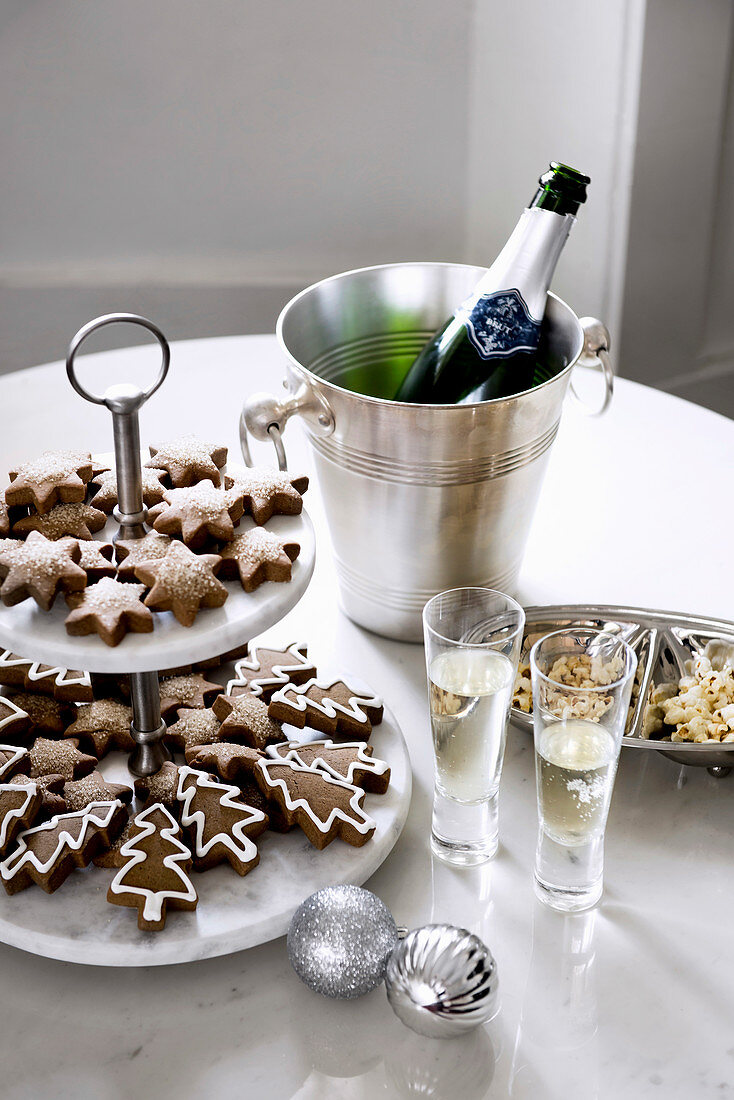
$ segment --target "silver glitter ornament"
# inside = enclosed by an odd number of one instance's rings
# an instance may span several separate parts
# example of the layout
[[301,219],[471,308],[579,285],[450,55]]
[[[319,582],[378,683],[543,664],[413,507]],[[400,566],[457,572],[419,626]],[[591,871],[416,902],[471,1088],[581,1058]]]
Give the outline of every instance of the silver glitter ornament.
[[287,949],[290,962],[297,974],[312,990],[330,997],[348,999],[360,997],[375,988],[383,979],[388,958],[398,941],[398,932],[392,915],[382,901],[369,891],[350,885],[340,885],[322,889],[308,897],[298,908],[292,919],[287,936]]
[[394,1011],[404,1024],[420,1034],[435,1038],[448,1038],[461,1035],[490,1019],[496,1013],[498,985],[496,963],[490,951],[482,941],[466,930],[443,924],[424,926],[409,933],[396,948],[388,961],[385,978],[388,999]]

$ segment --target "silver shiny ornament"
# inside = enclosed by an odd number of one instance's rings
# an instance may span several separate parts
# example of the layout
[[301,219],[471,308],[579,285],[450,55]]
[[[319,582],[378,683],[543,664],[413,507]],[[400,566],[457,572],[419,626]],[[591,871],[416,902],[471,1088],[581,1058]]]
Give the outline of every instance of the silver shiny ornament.
[[466,930],[443,924],[425,926],[409,933],[393,952],[388,962],[385,978],[388,999],[396,1014],[404,1024],[418,1033],[433,1038],[448,1038],[462,1035],[491,1018],[498,1008],[498,980],[496,963],[490,951],[480,939]]
[[369,992],[383,980],[388,958],[398,941],[398,931],[391,913],[381,900],[369,891],[350,885],[340,885],[322,889],[308,897],[295,912],[288,931],[287,948],[290,962],[299,977],[314,991],[329,997],[345,999],[357,998]]

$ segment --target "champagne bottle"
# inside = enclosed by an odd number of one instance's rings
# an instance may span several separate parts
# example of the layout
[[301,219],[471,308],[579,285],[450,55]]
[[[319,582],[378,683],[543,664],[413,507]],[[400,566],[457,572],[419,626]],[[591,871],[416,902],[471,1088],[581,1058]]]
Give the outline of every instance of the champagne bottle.
[[475,402],[517,394],[533,386],[538,344],[547,291],[579,205],[584,202],[590,178],[560,163],[551,162],[549,171],[540,177],[538,190],[495,261],[469,297],[423,348],[407,373],[395,397],[397,401],[439,404]]

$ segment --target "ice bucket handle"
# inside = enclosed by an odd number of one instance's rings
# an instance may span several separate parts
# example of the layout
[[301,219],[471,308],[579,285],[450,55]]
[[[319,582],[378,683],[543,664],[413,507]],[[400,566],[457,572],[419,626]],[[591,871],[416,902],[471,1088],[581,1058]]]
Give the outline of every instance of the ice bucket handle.
[[287,460],[282,436],[290,416],[298,414],[308,422],[311,429],[323,436],[329,436],[334,430],[334,416],[325,399],[311,388],[304,379],[286,399],[281,400],[270,394],[262,392],[254,394],[245,401],[240,417],[239,430],[242,454],[248,466],[253,466],[249,443],[249,435],[260,441],[271,440],[274,445],[280,471],[287,469]]
[[577,361],[578,364],[602,372],[604,380],[604,396],[598,408],[592,408],[577,395],[572,380],[570,386],[572,396],[589,416],[600,416],[608,407],[613,396],[614,380],[614,373],[609,353],[610,343],[610,335],[603,323],[592,317],[583,317],[578,320],[584,332],[584,345]]

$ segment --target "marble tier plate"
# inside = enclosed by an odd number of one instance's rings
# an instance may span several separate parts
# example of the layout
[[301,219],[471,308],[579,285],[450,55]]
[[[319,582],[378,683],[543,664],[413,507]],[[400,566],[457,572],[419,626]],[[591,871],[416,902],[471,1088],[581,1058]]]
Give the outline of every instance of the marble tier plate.
[[[393,715],[386,709],[383,722],[375,728],[370,741],[375,755],[388,761],[392,771],[390,787],[385,795],[366,794],[364,806],[377,823],[375,835],[361,848],[354,848],[337,838],[321,853],[312,847],[299,828],[285,834],[267,832],[257,840],[261,864],[242,879],[227,864],[193,876],[200,900],[195,912],[170,912],[163,932],[140,932],[137,926],[137,910],[110,905],[105,898],[114,871],[92,867],[74,871],[55,894],[48,895],[34,885],[10,898],[0,888],[0,941],[40,956],[84,964],[129,967],[167,965],[229,954],[285,935],[295,909],[305,897],[324,886],[341,883],[363,884],[379,867],[392,850],[402,831],[410,804],[412,780],[410,762],[403,735]],[[111,779],[130,783],[123,755],[116,752],[102,762],[101,770]],[[300,740],[322,736],[308,731],[285,731]]]
[[[21,655],[32,654],[34,658],[44,663],[102,673],[123,673],[152,671],[189,664],[232,649],[263,632],[277,622],[296,605],[306,590],[313,574],[315,559],[315,537],[311,521],[305,509],[299,516],[273,516],[264,528],[279,538],[300,543],[301,551],[292,568],[292,580],[288,583],[265,582],[252,593],[245,593],[238,581],[228,581],[229,597],[222,607],[202,610],[191,628],[181,627],[171,612],[156,612],[154,631],[148,634],[128,634],[117,647],[109,647],[96,635],[70,638],[63,624],[69,609],[60,595],[49,613],[44,612],[30,598],[12,607],[0,606],[0,645]],[[95,535],[95,539],[111,541],[119,526],[112,518],[103,530]],[[256,526],[250,516],[244,516],[236,529],[238,533]]]

